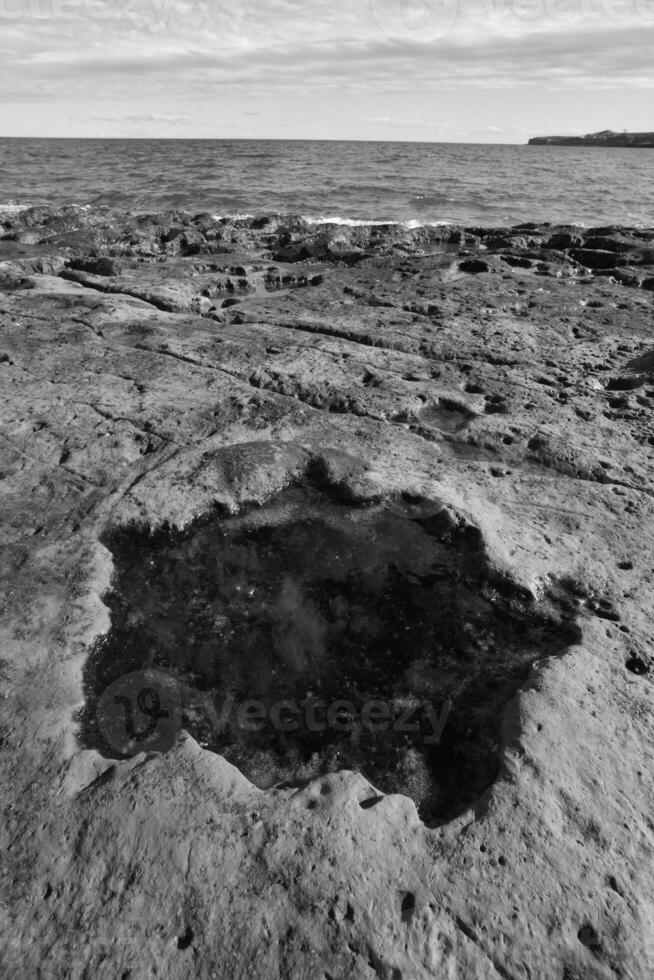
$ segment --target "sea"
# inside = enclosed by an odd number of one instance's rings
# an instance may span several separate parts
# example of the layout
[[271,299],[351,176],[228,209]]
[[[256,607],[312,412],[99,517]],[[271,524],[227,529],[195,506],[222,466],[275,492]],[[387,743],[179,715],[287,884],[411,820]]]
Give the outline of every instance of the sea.
[[596,226],[614,224],[654,227],[654,149],[433,143],[336,141],[28,139],[3,137],[0,141],[0,210],[39,204],[103,206],[140,212],[172,209],[235,216],[276,213],[302,216],[312,221],[365,222],[397,222],[414,226],[444,223],[489,226],[511,225],[528,221]]

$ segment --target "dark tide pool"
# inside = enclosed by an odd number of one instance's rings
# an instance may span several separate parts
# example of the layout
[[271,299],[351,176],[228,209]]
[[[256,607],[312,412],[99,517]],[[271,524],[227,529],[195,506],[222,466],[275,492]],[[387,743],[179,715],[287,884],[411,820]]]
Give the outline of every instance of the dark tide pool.
[[458,527],[438,505],[425,500],[351,508],[305,485],[286,490],[266,504],[230,518],[217,514],[181,532],[120,529],[106,538],[116,563],[113,590],[107,598],[113,626],[90,653],[85,672],[87,699],[79,733],[84,743],[115,759],[148,749],[167,750],[182,726],[204,746],[223,755],[261,788],[301,783],[331,770],[359,769],[379,791],[409,794],[428,823],[445,821],[479,798],[498,775],[501,714],[536,658],[562,651],[576,633],[553,606],[537,610],[520,591],[489,576],[478,532],[470,526]]

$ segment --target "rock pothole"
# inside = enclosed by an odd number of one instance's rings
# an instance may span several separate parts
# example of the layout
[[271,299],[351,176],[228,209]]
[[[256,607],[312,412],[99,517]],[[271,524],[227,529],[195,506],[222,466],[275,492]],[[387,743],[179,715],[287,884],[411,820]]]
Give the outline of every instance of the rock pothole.
[[450,399],[439,399],[438,403],[425,406],[418,414],[418,419],[424,424],[435,428],[447,433],[457,433],[466,428],[475,417],[473,413],[464,406]]
[[105,599],[111,614],[111,630],[94,645],[84,669],[86,703],[80,719],[80,741],[111,759],[170,747],[182,727],[206,748],[223,755],[261,789],[300,784],[333,770],[359,770],[382,793],[404,793],[414,800],[424,821],[433,826],[453,818],[480,797],[498,776],[501,721],[506,703],[523,683],[534,659],[559,653],[579,637],[572,610],[553,597],[539,604],[507,580],[491,574],[479,532],[433,501],[406,497],[394,502],[351,507],[317,487],[303,484],[286,489],[261,506],[249,507],[234,517],[217,512],[184,530],[119,527],[105,537],[116,567],[111,592]]

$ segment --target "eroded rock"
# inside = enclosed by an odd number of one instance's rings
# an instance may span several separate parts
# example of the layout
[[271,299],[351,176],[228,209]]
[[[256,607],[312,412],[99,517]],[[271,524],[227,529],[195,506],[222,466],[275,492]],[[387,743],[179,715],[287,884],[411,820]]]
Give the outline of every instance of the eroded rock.
[[[646,229],[582,229],[525,224],[515,229],[326,228],[275,215],[237,221],[177,213],[137,216],[104,211],[41,208],[3,218],[0,278],[2,660],[0,664],[3,804],[0,898],[2,970],[9,976],[288,976],[643,977],[654,972],[650,771],[654,763],[652,712],[652,481],[654,461],[651,290],[644,288],[653,232]],[[382,765],[374,763],[376,742],[349,729],[308,747],[283,737],[264,743],[215,738],[206,707],[233,664],[232,687],[262,695],[276,657],[281,694],[305,677],[307,653],[316,657],[309,679],[334,695],[385,683],[384,698],[452,705],[436,749],[425,752],[420,733],[382,744]],[[112,696],[124,752],[102,743],[99,708]],[[168,710],[170,726],[139,755],[129,742]],[[590,273],[575,260],[574,249],[611,254],[613,266]],[[487,263],[489,274],[466,275],[459,262]],[[347,751],[348,767],[328,754]]]

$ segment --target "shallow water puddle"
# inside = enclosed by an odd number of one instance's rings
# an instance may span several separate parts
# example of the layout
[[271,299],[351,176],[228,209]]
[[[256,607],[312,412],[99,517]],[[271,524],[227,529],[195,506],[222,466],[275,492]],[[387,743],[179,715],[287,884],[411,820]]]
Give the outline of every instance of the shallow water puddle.
[[486,582],[485,560],[475,528],[455,526],[438,505],[425,500],[361,508],[347,507],[304,485],[286,490],[266,504],[233,517],[213,516],[181,532],[120,529],[105,541],[115,557],[114,591],[107,598],[113,628],[92,650],[85,669],[87,700],[81,727],[82,742],[115,759],[149,749],[166,750],[182,726],[206,747],[222,754],[259,787],[301,782],[339,768],[360,770],[379,790],[411,795],[427,823],[449,819],[479,797],[498,775],[498,741],[503,707],[525,678],[532,660],[563,649],[575,632],[553,612],[537,611],[504,584],[498,591]]

